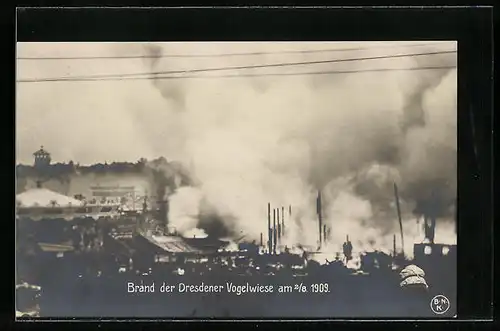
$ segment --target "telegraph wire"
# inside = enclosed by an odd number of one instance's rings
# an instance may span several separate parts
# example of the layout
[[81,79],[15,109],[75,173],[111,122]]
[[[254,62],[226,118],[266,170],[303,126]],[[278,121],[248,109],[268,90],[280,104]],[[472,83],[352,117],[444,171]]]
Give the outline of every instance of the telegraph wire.
[[221,71],[264,68],[308,65],[336,63],[372,60],[411,57],[456,53],[455,49],[454,51],[443,51],[419,53],[388,55],[367,57],[349,58],[329,60],[310,61],[267,64],[239,66],[196,69],[167,71],[163,71],[144,73],[107,74],[91,75],[84,76],[62,77],[52,78],[30,79],[18,80],[18,82],[35,82],[46,81],[81,80],[112,78],[124,78],[129,77],[151,75],[155,76],[159,75],[178,74]]
[[294,73],[276,73],[254,74],[230,75],[204,76],[197,75],[189,76],[167,76],[147,77],[99,78],[82,78],[53,80],[18,80],[19,83],[32,83],[55,82],[91,82],[114,81],[146,80],[164,80],[187,79],[193,79],[236,78],[259,77],[293,76],[331,75],[344,74],[352,74],[376,72],[391,72],[398,71],[402,72],[407,71],[434,70],[443,70],[456,69],[456,66],[433,66],[429,67],[399,68],[383,68],[377,69],[355,70],[333,71],[304,72]]
[[268,52],[228,53],[212,54],[170,54],[148,55],[100,56],[50,57],[17,57],[18,60],[97,60],[114,59],[118,60],[123,59],[147,59],[170,58],[206,58],[229,57],[245,56],[268,55],[295,54],[306,54],[339,52],[358,51],[376,49],[392,48],[415,47],[437,46],[434,44],[410,44],[408,45],[386,45],[382,46],[360,47],[329,49],[305,50],[297,50]]

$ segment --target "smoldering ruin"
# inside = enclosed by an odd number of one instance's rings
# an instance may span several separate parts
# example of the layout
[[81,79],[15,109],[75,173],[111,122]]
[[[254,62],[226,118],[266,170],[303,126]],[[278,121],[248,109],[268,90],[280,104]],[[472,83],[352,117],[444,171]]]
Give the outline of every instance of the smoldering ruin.
[[[296,45],[284,43],[278,46],[265,43],[118,44],[102,45],[93,44],[41,45],[19,45],[19,50],[25,52],[103,52],[113,56],[122,53],[143,54],[147,59],[116,62],[105,61],[96,65],[98,72],[155,72],[154,79],[22,86],[18,92],[18,129],[30,131],[30,136],[18,137],[18,155],[22,156],[33,150],[34,141],[65,141],[71,145],[51,144],[52,152],[60,158],[89,162],[161,156],[180,161],[198,181],[191,198],[185,191],[182,195],[185,199],[202,199],[205,206],[193,214],[203,216],[205,209],[211,212],[201,221],[205,226],[215,219],[236,234],[242,231],[256,240],[265,229],[266,205],[269,200],[278,205],[293,205],[301,216],[289,229],[289,243],[310,244],[316,240],[314,204],[316,191],[321,189],[325,197],[324,222],[343,240],[346,233],[356,231],[359,241],[365,241],[364,233],[372,233],[375,240],[395,232],[397,225],[392,196],[392,184],[398,182],[404,222],[416,222],[432,192],[435,203],[433,207],[440,218],[437,235],[446,241],[454,240],[454,231],[439,230],[440,225],[454,221],[453,207],[456,195],[456,68],[415,71],[364,72],[356,74],[285,76],[261,77],[260,73],[279,72],[268,68],[241,70],[242,78],[216,79],[215,73],[200,73],[201,79],[163,79],[161,72],[175,72],[174,78],[189,74],[191,66],[204,69],[270,63],[302,62],[327,58],[346,57],[359,58],[389,54],[434,52],[456,50],[456,43],[435,42],[417,46],[394,42],[391,48],[375,45],[337,54],[291,53],[278,54],[280,50],[293,50]],[[456,65],[456,53],[438,55],[326,64],[314,66],[321,70],[353,71],[384,67],[452,66]],[[171,195],[171,203],[182,200],[163,188],[176,186],[168,182],[173,176],[158,169],[155,174],[159,186],[158,196]],[[35,68],[28,64],[19,69],[31,75],[42,75],[66,67],[62,62],[56,66]],[[310,49],[346,48],[336,43],[315,43],[301,46]],[[227,54],[262,51],[264,55],[209,57],[210,52]],[[284,67],[279,73],[299,73],[311,70],[298,67]],[[65,128],[52,129],[61,119],[74,117],[82,120],[66,122]],[[209,55],[195,59],[174,56],[189,52]],[[93,113],[89,113],[89,101],[104,123],[96,125]],[[54,108],[50,100],[56,94],[59,106]],[[74,72],[80,70],[76,63],[71,63]],[[243,77],[249,71],[257,77]],[[266,88],[258,87],[263,80]]]

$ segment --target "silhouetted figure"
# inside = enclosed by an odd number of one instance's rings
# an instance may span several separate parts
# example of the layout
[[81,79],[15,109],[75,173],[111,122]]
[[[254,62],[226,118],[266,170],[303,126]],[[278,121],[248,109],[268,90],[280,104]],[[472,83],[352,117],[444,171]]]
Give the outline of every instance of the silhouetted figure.
[[83,245],[84,249],[87,249],[90,243],[90,239],[89,232],[86,228],[83,233]]
[[432,216],[429,216],[425,215],[424,218],[424,227],[425,237],[430,243],[434,243],[435,230],[436,224],[436,218]]
[[71,233],[71,237],[74,249],[77,250],[81,249],[80,248],[81,238],[81,234],[77,226],[75,224],[72,228]]
[[347,237],[347,241],[343,244],[343,253],[345,257],[346,263],[350,261],[352,258],[352,248],[353,250],[352,244]]

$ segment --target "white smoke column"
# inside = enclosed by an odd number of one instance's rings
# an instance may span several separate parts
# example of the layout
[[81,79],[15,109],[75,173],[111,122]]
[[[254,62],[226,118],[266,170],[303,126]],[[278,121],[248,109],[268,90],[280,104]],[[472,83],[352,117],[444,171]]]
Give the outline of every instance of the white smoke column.
[[[309,188],[303,181],[309,170],[306,166],[301,167],[298,161],[308,159],[309,150],[307,144],[295,144],[296,148],[292,151],[290,146],[283,142],[283,153],[276,148],[283,130],[278,120],[267,122],[262,113],[251,114],[247,109],[241,110],[237,103],[228,116],[236,118],[229,127],[218,123],[210,123],[213,109],[217,109],[217,105],[193,107],[194,111],[199,108],[201,113],[186,114],[190,124],[188,128],[192,137],[188,142],[187,154],[192,155],[197,177],[201,179],[203,191],[209,203],[215,207],[221,216],[235,215],[239,230],[252,239],[258,239],[261,232],[267,236],[267,203],[271,201],[272,209],[290,204],[301,209],[309,207],[314,200],[307,198]],[[292,236],[293,227],[291,223],[288,232]],[[242,88],[241,93],[248,93]]]
[[[198,223],[200,212],[200,205],[202,198],[202,192],[196,188],[188,187],[181,187],[176,190],[175,193],[170,196],[169,201],[169,225],[175,228],[177,232],[187,237],[191,237],[197,232],[196,228]],[[203,230],[198,229],[198,232]]]
[[[186,158],[193,160],[197,176],[202,183],[201,188],[206,198],[226,220],[251,239],[258,240],[260,233],[266,233],[266,207],[268,200],[276,207],[291,204],[300,212],[301,218],[297,226],[288,227],[287,239],[314,246],[318,242],[317,218],[315,210],[316,189],[331,179],[373,163],[392,144],[405,144],[400,127],[401,113],[406,106],[406,96],[438,79],[438,75],[414,72],[397,72],[346,76],[336,83],[335,78],[323,86],[312,87],[309,78],[268,78],[269,83],[264,90],[256,90],[250,87],[247,79],[213,80],[195,80],[183,85],[183,90],[176,89],[175,93],[183,93],[186,101],[182,110],[185,133],[188,138],[185,146]],[[353,215],[343,212],[347,220],[344,226],[364,235],[359,242],[371,238],[376,242],[388,229],[379,230],[380,224],[367,215]],[[392,66],[414,67],[419,62],[404,58]],[[429,174],[435,167],[434,162],[424,165]],[[363,69],[374,65],[359,64],[352,69]],[[412,154],[416,142],[403,151]],[[392,247],[392,232],[389,236],[386,247]],[[170,89],[173,82],[167,82],[164,88]],[[156,86],[162,89],[162,82],[158,82]],[[425,139],[434,139],[430,135],[425,135]],[[379,63],[374,66],[388,67]],[[421,81],[430,80],[426,85]]]
[[[342,251],[342,243],[346,241],[346,236],[349,235],[352,242],[358,244],[356,248],[362,250],[368,247],[360,247],[359,244],[363,245],[367,243],[368,239],[377,237],[377,231],[370,223],[372,215],[371,205],[369,201],[363,200],[347,191],[341,191],[332,202],[332,208],[328,211],[329,220],[336,220],[329,223],[331,230],[331,244],[337,243],[337,251]],[[362,234],[363,238],[358,238]],[[363,239],[358,243],[359,239]]]
[[[377,250],[391,255],[393,251],[393,239],[396,234],[396,248],[399,253],[402,249],[400,231],[393,189],[393,179],[398,179],[397,170],[391,167],[377,165],[375,164],[358,173],[344,176],[329,183],[324,190],[324,197],[328,202],[325,209],[326,223],[331,229],[331,237],[329,243],[324,246],[323,251],[333,253],[342,253],[342,245],[345,241],[348,234],[355,254]],[[414,204],[400,199],[405,245],[404,249],[405,255],[411,258],[413,254],[413,244],[422,243],[424,239],[423,220],[419,220],[412,212]],[[456,237],[454,219],[438,218],[435,233],[435,242],[445,244],[456,244]],[[376,206],[388,206],[379,211],[375,211],[371,201],[354,193],[354,187],[362,182],[364,191],[370,197],[377,197]]]
[[[397,224],[395,213],[384,221],[381,215],[390,213],[391,189],[392,181],[398,181],[402,199],[410,205],[437,179],[450,181],[448,196],[456,185],[456,147],[446,142],[456,136],[456,70],[443,77],[444,73],[417,71],[365,72],[359,74],[218,79],[204,79],[71,83],[58,85],[25,84],[17,91],[22,123],[29,123],[15,132],[29,132],[18,146],[18,151],[29,156],[41,140],[61,147],[60,140],[70,143],[54,152],[62,158],[70,157],[83,163],[107,158],[111,160],[137,160],[140,156],[164,155],[169,160],[178,159],[185,164],[193,163],[203,196],[224,218],[228,225],[249,235],[249,239],[258,240],[261,232],[266,236],[267,202],[275,208],[292,205],[297,222],[287,222],[287,240],[308,245],[317,245],[318,231],[315,201],[317,190],[339,178],[356,178],[356,173],[374,164],[393,166],[400,178],[387,180],[379,197],[376,189],[369,197],[357,188],[350,188],[340,197],[354,206],[370,204],[373,217],[338,209],[337,216],[347,217],[344,226],[367,237],[388,236],[388,246],[392,248],[392,235],[384,223]],[[455,49],[457,43],[438,43],[426,49],[400,47],[348,52],[291,55],[285,54],[263,57],[162,58],[145,69],[153,71],[323,60]],[[304,43],[296,44],[262,43],[170,43],[161,45],[164,53],[207,53],[268,52],[298,49],[366,47],[370,44]],[[342,71],[384,68],[413,68],[422,64],[418,59],[408,58],[347,62],[301,68],[293,67],[255,69],[252,73],[282,73],[337,70]],[[86,70],[97,70],[101,73],[124,72],[145,72],[144,62],[108,61],[96,69],[85,66],[72,74],[87,74]],[[416,95],[423,95],[424,121],[403,132],[401,125],[408,103]],[[177,207],[174,194],[170,215],[171,221],[187,231],[195,226],[196,208]],[[35,67],[23,69],[42,77],[65,75],[67,62],[44,69],[37,63]],[[428,56],[425,65],[456,64],[456,54]],[[143,45],[121,44],[112,52],[118,55],[145,52]],[[338,219],[325,213],[325,223],[334,226]],[[66,125],[60,126],[60,118],[79,118]],[[410,188],[421,182],[430,182],[426,187]],[[405,210],[403,218],[412,220],[411,211]],[[245,70],[228,72],[247,74]],[[110,135],[109,130],[116,127],[117,131]],[[110,125],[119,119],[120,125]]]

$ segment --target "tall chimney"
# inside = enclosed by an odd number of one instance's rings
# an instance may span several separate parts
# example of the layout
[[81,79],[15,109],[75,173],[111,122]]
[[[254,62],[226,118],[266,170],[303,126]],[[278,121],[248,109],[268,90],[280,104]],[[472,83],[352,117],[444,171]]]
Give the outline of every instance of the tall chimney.
[[273,254],[276,254],[276,238],[277,234],[276,227],[276,209],[274,209],[273,212],[273,246]]
[[435,231],[436,224],[437,208],[437,204],[438,202],[436,196],[436,192],[434,189],[431,193],[431,198],[429,202],[429,207],[430,227],[430,234],[429,238],[431,243],[434,243]]
[[393,237],[393,256],[395,257],[397,253],[396,252],[396,234],[394,234]]
[[263,244],[263,234],[261,231],[260,236],[260,245],[262,248]]
[[327,241],[327,226],[325,225],[323,225],[323,239],[326,244]]
[[427,233],[427,239],[431,242],[429,243],[434,243],[436,221],[436,219],[434,215],[430,215],[428,218],[428,223],[427,221],[428,226]]
[[424,225],[425,237],[430,243],[434,243],[435,232],[436,220],[435,207],[434,205],[435,201],[433,201],[434,197],[434,193],[433,191],[431,198],[426,203],[424,213]]
[[284,234],[284,213],[285,215],[284,211],[284,207],[282,205],[282,212],[281,217],[282,215],[281,230],[281,235],[283,238]]
[[268,253],[271,254],[272,250],[272,235],[271,222],[271,218],[270,203],[268,203]]
[[319,244],[321,248],[322,240],[322,209],[321,196],[321,192],[322,191],[318,190],[317,203],[317,210],[319,226]]
[[281,225],[280,221],[279,208],[277,208],[277,244],[280,244],[281,240]]
[[402,250],[403,256],[404,254],[404,238],[403,231],[402,218],[401,213],[399,200],[398,189],[396,183],[394,183],[394,189],[395,201],[397,209],[397,213],[400,229],[401,240]]

